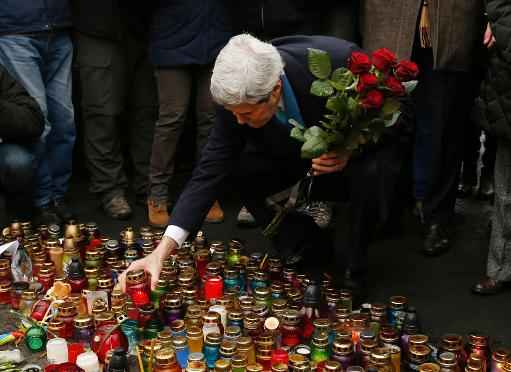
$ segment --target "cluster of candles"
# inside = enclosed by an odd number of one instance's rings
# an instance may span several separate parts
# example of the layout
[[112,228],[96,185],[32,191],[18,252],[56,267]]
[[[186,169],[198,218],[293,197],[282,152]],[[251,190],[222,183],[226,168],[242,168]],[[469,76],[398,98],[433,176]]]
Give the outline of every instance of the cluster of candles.
[[243,243],[235,238],[228,242],[208,241],[202,232],[178,249],[173,256],[164,262],[154,291],[150,287],[150,277],[142,270],[127,272],[126,294],[114,288],[117,277],[133,260],[153,252],[162,234],[143,227],[137,234],[131,227],[121,231],[119,242],[103,236],[95,224],[68,224],[62,232],[55,226],[41,227],[35,232],[27,222],[13,225],[4,230],[4,240],[19,238],[32,260],[33,282],[11,282],[9,258],[0,259],[0,301],[8,303],[38,324],[27,331],[26,338],[27,346],[34,351],[43,350],[47,338],[59,337],[92,350],[101,362],[108,363],[113,351],[124,351],[137,357],[140,369],[158,372],[203,372],[210,369],[222,372],[298,371],[358,372],[369,371],[400,372],[401,368],[427,372],[453,371],[482,372],[511,372],[511,355],[505,350],[490,351],[488,336],[472,333],[465,341],[461,335],[445,334],[435,346],[420,329],[415,310],[404,296],[392,296],[387,303],[363,304],[360,309],[353,309],[351,292],[333,288],[328,278],[317,282],[289,267],[284,267],[279,259],[256,253],[245,255]]

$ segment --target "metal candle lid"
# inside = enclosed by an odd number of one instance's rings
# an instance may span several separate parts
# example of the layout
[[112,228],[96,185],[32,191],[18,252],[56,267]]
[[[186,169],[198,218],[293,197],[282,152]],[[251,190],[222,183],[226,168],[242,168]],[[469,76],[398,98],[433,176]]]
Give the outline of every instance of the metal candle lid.
[[159,364],[167,366],[176,363],[176,358],[174,350],[171,348],[164,348],[162,349],[157,351],[155,355],[156,360]]

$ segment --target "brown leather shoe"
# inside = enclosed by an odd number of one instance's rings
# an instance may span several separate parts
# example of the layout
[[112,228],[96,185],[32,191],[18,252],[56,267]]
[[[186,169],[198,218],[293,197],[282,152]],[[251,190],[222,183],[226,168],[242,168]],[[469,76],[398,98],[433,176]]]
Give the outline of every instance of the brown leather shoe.
[[168,223],[170,217],[167,208],[167,200],[157,201],[150,198],[148,200],[147,198],[148,214],[149,222],[151,226],[158,227],[167,227]]
[[224,213],[220,206],[218,201],[215,201],[213,205],[209,211],[205,219],[205,222],[210,223],[219,223],[223,222],[224,218]]

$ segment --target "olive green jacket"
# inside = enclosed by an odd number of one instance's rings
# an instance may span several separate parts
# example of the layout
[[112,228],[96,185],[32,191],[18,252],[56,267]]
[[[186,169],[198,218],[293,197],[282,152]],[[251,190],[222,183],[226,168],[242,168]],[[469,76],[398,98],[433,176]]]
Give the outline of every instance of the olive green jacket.
[[[461,71],[471,71],[476,61],[475,55],[479,50],[482,43],[485,24],[484,9],[484,0],[428,0],[431,27],[430,34],[434,58],[434,66],[436,70]],[[422,0],[361,0],[361,31],[363,48],[369,51],[384,47],[396,52],[400,59],[411,59],[419,19]]]

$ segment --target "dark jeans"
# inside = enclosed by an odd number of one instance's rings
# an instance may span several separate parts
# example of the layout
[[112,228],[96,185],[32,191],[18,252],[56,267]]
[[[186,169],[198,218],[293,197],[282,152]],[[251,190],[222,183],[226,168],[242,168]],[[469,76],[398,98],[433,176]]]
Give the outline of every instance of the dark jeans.
[[414,95],[417,111],[416,139],[415,148],[415,194],[417,199],[424,199],[424,215],[427,223],[448,223],[453,215],[462,156],[465,133],[467,129],[472,101],[471,77],[469,73],[439,71],[433,70],[433,58],[431,49],[414,48],[414,59],[419,65],[421,72],[419,83]]
[[104,203],[114,196],[123,193],[128,185],[120,138],[127,137],[134,172],[134,187],[137,197],[147,195],[149,164],[154,127],[157,116],[157,95],[153,69],[148,58],[147,44],[135,39],[127,37],[123,42],[114,42],[87,36],[78,33],[76,37],[77,59],[81,87],[85,153],[91,178],[90,191],[99,195]]
[[[367,256],[370,239],[377,226],[387,222],[397,202],[399,195],[400,178],[405,164],[405,150],[397,145],[389,145],[373,151],[370,150],[357,158],[352,158],[343,172],[315,177],[312,199],[340,202],[349,201],[348,241],[341,241],[345,236],[337,235],[334,243],[336,272],[341,273],[348,268],[351,272],[364,273],[368,270]],[[285,189],[297,182],[299,171],[291,168],[286,164],[274,164],[260,152],[245,152],[242,157],[236,183],[241,191],[244,204],[262,226],[266,226],[274,216],[275,212],[264,205],[266,197]],[[305,249],[318,247],[317,241],[321,233],[320,230],[310,217],[295,214],[287,216],[282,223],[278,233],[273,240],[274,246],[281,256]],[[347,221],[337,220],[334,227],[337,232],[341,232]],[[325,250],[322,254],[329,254]]]
[[22,220],[29,220],[31,216],[32,198],[34,182],[35,169],[35,158],[32,152],[25,147],[17,144],[0,143],[0,192],[5,195],[6,205],[9,212],[9,217]]
[[71,98],[72,85],[71,72],[71,66],[73,54],[73,45],[67,32],[50,33],[42,32],[36,36],[14,35],[4,35],[0,37],[0,62],[25,88],[32,97],[36,99],[45,117],[45,129],[39,141],[33,146],[37,164],[37,175],[35,182],[33,202],[36,207],[47,206],[53,199],[63,199],[67,191],[72,172],[72,160],[75,137],[74,111]]
[[[209,91],[211,72],[211,66],[189,66],[177,68],[158,69],[156,73],[160,103],[159,108],[159,118],[156,124],[151,158],[150,177],[150,197],[156,200],[166,200],[168,196],[168,187],[174,173],[177,146],[184,129],[187,113],[192,102],[195,104],[194,110],[197,125],[196,130],[196,147],[195,154],[197,159],[206,142],[215,118],[214,106]],[[191,96],[195,91],[195,97]]]

